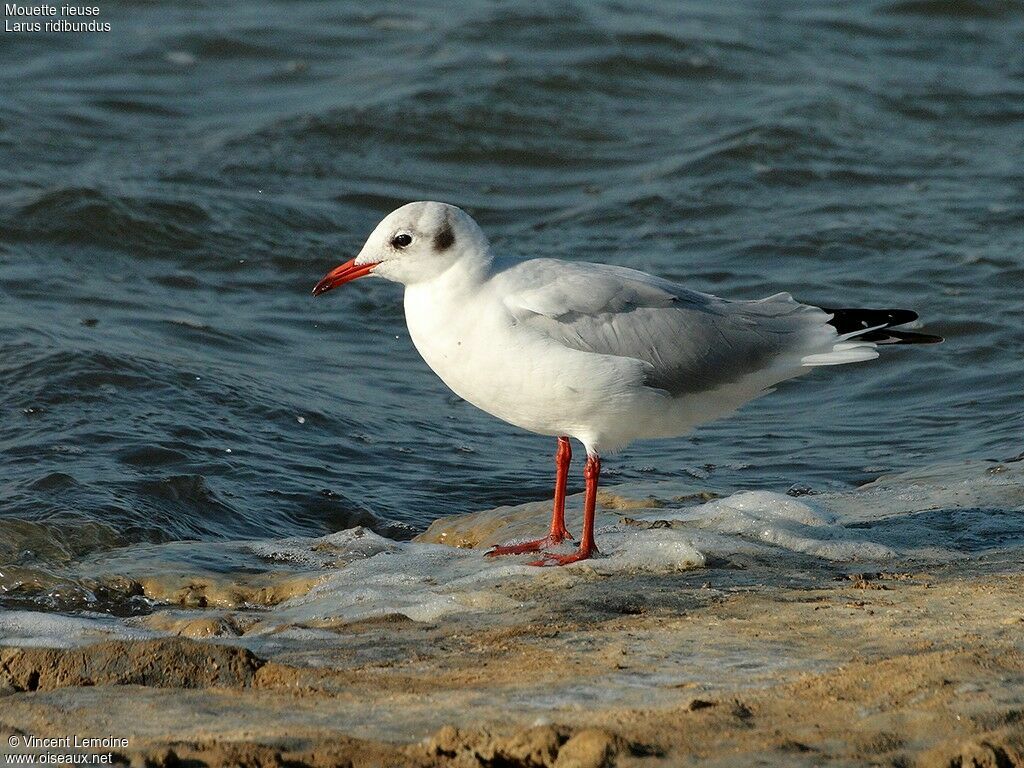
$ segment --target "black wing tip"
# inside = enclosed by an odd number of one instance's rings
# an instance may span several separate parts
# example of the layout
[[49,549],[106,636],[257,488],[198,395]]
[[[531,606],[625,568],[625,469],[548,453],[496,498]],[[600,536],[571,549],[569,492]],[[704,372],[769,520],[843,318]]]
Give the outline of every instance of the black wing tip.
[[946,339],[937,335],[906,331],[892,330],[881,330],[877,332],[882,338],[871,338],[874,334],[867,334],[861,338],[883,344],[934,344],[941,343]]
[[836,308],[820,307],[833,316],[828,322],[841,334],[856,333],[870,328],[874,329],[857,335],[853,338],[884,344],[928,344],[941,343],[945,339],[936,335],[903,330],[895,330],[896,327],[915,321],[920,317],[914,310],[902,309]]

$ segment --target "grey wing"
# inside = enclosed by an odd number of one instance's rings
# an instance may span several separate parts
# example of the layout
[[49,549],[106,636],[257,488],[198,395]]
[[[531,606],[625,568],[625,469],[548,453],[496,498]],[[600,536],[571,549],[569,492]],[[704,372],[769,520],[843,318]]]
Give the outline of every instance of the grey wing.
[[717,388],[763,372],[779,372],[765,387],[799,372],[802,357],[830,347],[838,335],[827,323],[830,316],[819,308],[798,303],[785,293],[757,301],[730,301],[686,289],[675,284],[634,270],[595,264],[579,264],[547,260],[525,262],[516,284],[530,286],[510,294],[506,302],[516,322],[576,350],[639,359],[649,365],[646,384],[675,396]]

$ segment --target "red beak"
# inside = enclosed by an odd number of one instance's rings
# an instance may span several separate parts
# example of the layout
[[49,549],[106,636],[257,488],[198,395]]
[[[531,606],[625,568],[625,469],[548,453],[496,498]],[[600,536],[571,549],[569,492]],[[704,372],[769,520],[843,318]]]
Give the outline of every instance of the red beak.
[[314,288],[312,292],[313,296],[318,296],[341,285],[370,274],[379,262],[356,265],[354,258],[337,267],[322,278]]

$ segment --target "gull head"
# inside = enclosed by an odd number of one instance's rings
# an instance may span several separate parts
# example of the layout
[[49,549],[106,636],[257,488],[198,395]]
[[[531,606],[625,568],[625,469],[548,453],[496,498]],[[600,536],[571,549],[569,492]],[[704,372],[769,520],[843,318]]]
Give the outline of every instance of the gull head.
[[489,259],[489,244],[484,234],[470,216],[458,207],[438,202],[414,202],[402,206],[386,216],[371,233],[358,255],[328,273],[313,289],[314,297],[357,278],[373,275],[406,285],[431,280],[461,262],[477,262]]

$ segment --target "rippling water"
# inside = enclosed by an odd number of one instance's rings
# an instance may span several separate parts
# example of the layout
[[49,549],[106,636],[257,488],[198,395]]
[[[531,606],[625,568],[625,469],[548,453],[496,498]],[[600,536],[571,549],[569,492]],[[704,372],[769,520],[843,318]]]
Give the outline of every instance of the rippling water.
[[1007,458],[1021,452],[1021,360],[1024,355],[1024,5],[1019,2],[719,3],[417,3],[234,2],[105,2],[101,11],[114,30],[107,35],[2,35],[0,53],[0,563],[51,563],[133,542],[316,535],[365,522],[399,539],[442,515],[545,497],[549,492],[553,444],[495,421],[452,396],[419,359],[406,334],[397,286],[368,280],[314,302],[308,292],[324,271],[355,253],[380,216],[409,199],[441,199],[469,209],[502,252],[626,264],[728,297],[758,297],[784,289],[811,303],[916,307],[945,346],[890,350],[877,363],[813,373],[721,422],[680,440],[636,445],[607,464],[611,481],[691,478],[719,490],[849,487],[886,471],[967,458]]

